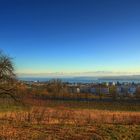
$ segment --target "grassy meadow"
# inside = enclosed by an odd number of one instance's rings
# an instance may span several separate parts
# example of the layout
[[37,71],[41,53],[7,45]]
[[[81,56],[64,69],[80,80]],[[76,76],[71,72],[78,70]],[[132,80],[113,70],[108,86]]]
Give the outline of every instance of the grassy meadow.
[[4,98],[0,98],[0,139],[21,140],[140,140],[140,103],[115,102],[96,102],[98,101],[93,102],[71,101],[45,100],[28,98],[25,100],[26,104],[17,103],[10,99]]

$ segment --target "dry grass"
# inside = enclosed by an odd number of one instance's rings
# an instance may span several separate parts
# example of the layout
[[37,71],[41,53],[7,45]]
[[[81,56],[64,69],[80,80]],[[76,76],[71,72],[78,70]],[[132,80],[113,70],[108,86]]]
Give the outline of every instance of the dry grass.
[[114,107],[112,110],[99,110],[95,108],[92,109],[87,107],[93,104],[85,103],[85,107],[81,107],[79,103],[75,103],[74,106],[72,104],[63,102],[58,103],[42,100],[44,101],[38,100],[31,100],[29,108],[24,108],[20,107],[14,111],[10,107],[12,108],[12,103],[10,103],[6,111],[1,111],[0,116],[0,140],[114,140],[140,140],[140,112],[130,111],[114,111]]
[[0,114],[0,120],[5,120],[19,122],[27,122],[35,124],[41,124],[39,123],[46,124],[50,123],[61,124],[59,123],[66,124],[76,124],[77,121],[78,125],[80,123],[84,124],[91,123],[118,124],[140,124],[140,112],[120,112],[118,111],[114,112],[110,111],[90,110],[86,109],[80,110],[76,110],[63,107],[52,108],[38,107],[33,107],[31,110],[27,111],[6,112]]
[[[87,109],[83,110],[74,110],[63,107],[51,108],[38,107],[34,107],[29,111],[23,111],[9,112],[1,113],[0,116],[0,129],[1,129],[0,133],[0,137],[2,140],[4,139],[29,140],[35,139],[44,140],[73,140],[77,139],[84,140],[99,140],[110,139],[114,137],[119,140],[118,137],[123,138],[124,136],[122,132],[120,131],[124,131],[121,129],[126,129],[127,135],[132,131],[132,135],[129,134],[132,140],[136,138],[136,136],[140,139],[139,135],[137,136],[135,133],[139,134],[140,131],[140,113],[138,112],[116,112],[106,111],[92,110],[92,111]],[[113,133],[111,135],[107,134],[109,133]],[[119,129],[120,133],[119,135],[118,131]]]

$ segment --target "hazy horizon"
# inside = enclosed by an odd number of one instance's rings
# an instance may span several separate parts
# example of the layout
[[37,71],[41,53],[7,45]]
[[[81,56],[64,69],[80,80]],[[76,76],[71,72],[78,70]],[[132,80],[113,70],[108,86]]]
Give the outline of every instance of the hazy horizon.
[[77,73],[79,72],[75,73],[64,73],[60,72],[52,73],[17,73],[17,76],[22,78],[22,77],[41,78],[45,77],[45,78],[49,77],[50,78],[56,78],[54,77],[59,78],[66,78],[81,77],[111,77],[116,76],[114,77],[123,76],[139,76],[140,74],[140,73],[134,73],[136,74],[130,73],[125,73],[115,72],[117,73],[113,72],[109,72],[103,71],[105,72],[101,71],[98,71],[94,72],[89,72]]

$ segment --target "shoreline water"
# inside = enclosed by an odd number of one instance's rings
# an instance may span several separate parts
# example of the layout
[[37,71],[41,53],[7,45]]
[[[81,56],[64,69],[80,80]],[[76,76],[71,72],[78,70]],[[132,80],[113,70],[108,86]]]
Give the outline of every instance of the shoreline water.
[[109,82],[113,82],[118,83],[116,82],[123,83],[140,83],[140,79],[103,79],[99,78],[101,79],[95,78],[60,78],[56,77],[52,78],[48,78],[44,77],[45,78],[37,77],[19,77],[18,79],[22,81],[36,81],[43,82],[47,82],[53,79],[59,79],[63,82],[76,83],[102,83],[106,82],[109,83]]

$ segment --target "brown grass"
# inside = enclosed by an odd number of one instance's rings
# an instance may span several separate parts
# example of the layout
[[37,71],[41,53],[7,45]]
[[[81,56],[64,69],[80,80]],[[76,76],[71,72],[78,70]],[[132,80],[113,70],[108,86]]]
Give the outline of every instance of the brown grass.
[[[2,112],[0,114],[0,140],[111,140],[113,139],[118,140],[122,139],[123,140],[140,140],[140,112],[128,111],[116,111],[112,110],[112,111],[83,108],[79,107],[75,108],[69,104],[65,106],[64,102],[58,104],[50,101],[46,102],[45,100],[41,101],[42,100],[32,100],[28,109],[22,109],[14,111]],[[80,104],[76,103],[75,106]]]
[[[125,125],[126,127],[139,126],[140,126],[140,113],[138,112],[113,112],[109,111],[89,110],[88,109],[82,110],[76,110],[70,109],[63,107],[52,108],[38,107],[33,107],[31,110],[27,111],[9,112],[1,113],[0,116],[0,124],[1,122],[0,129],[1,129],[0,134],[0,139],[27,140],[37,139],[42,140],[74,140],[78,139],[83,140],[100,140],[109,139],[108,133],[111,128],[113,132],[116,127],[115,126],[121,125]],[[107,128],[107,133],[106,131]]]
[[140,112],[116,112],[108,111],[90,110],[86,109],[80,110],[76,110],[70,109],[63,107],[52,108],[38,107],[33,107],[31,110],[27,111],[8,112],[0,114],[0,120],[6,120],[10,122],[27,122],[35,124],[46,124],[50,123],[61,124],[84,124],[91,123],[118,124],[140,124]]

